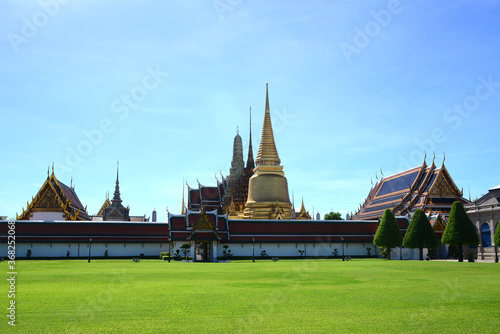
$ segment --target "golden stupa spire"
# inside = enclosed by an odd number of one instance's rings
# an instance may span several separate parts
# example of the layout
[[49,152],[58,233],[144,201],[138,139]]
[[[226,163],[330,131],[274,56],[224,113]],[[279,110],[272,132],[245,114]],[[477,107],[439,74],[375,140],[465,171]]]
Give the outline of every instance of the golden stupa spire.
[[255,162],[256,166],[262,165],[273,166],[280,166],[280,158],[279,158],[274,139],[270,113],[268,91],[268,85],[266,82],[266,96],[265,115],[260,145],[256,160]]

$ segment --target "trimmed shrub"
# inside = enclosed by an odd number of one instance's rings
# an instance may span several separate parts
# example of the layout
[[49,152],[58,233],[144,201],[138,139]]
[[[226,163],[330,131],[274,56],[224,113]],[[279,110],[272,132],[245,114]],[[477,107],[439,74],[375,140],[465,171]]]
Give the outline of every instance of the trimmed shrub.
[[407,248],[419,248],[419,255],[421,262],[423,259],[423,248],[433,249],[438,247],[438,242],[436,236],[432,227],[428,219],[423,210],[417,209],[412,217],[404,238],[403,242],[403,246]]
[[393,213],[390,209],[386,209],[383,215],[380,223],[377,229],[373,242],[373,244],[379,246],[387,248],[387,259],[390,260],[390,249],[394,247],[398,247],[402,245],[403,238],[399,227],[396,222],[395,217]]
[[463,262],[463,245],[478,246],[479,244],[479,238],[475,228],[472,222],[467,215],[461,202],[455,201],[452,206],[447,224],[442,236],[441,241],[443,244],[454,245],[458,245],[458,256],[459,262]]

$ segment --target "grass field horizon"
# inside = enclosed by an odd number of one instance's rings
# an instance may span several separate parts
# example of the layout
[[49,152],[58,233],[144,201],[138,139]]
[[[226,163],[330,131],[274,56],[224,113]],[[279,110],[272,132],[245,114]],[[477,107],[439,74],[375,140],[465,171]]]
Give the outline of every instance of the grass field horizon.
[[[6,315],[8,304],[7,293],[3,294],[4,315],[0,330],[24,333],[61,332],[69,333],[104,332],[224,332],[231,333],[235,332],[382,333],[494,333],[500,330],[500,266],[496,263],[463,263],[440,261],[386,261],[378,259],[356,259],[344,262],[331,260],[321,260],[239,261],[224,263],[189,263],[146,260],[135,263],[130,260],[93,260],[90,264],[85,260],[17,260],[16,303],[16,328],[8,326]],[[4,279],[3,291],[8,292],[8,285]],[[7,272],[7,265],[5,261],[1,266]]]

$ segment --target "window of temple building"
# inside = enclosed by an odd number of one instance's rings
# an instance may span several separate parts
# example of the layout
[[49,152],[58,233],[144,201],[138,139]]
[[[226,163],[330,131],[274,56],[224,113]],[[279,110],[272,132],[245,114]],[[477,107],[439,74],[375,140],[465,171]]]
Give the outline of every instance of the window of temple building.
[[488,223],[484,223],[483,225],[482,223],[481,230],[482,246],[485,248],[491,247],[491,231]]

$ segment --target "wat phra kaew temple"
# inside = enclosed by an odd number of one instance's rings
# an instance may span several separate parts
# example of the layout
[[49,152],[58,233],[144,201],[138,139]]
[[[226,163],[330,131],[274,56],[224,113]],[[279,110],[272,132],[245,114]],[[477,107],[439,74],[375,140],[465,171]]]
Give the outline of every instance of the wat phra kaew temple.
[[[274,139],[271,117],[268,89],[266,84],[265,113],[260,146],[254,162],[251,140],[251,120],[247,163],[244,162],[242,139],[238,132],[234,140],[233,156],[229,175],[218,180],[216,185],[191,187],[187,185],[187,206],[182,198],[181,214],[168,213],[168,222],[157,222],[155,210],[150,222],[146,216],[129,216],[129,208],[122,205],[118,174],[113,199],[107,197],[97,215],[90,216],[76,194],[72,183],[68,186],[57,179],[53,168],[39,191],[16,218],[16,251],[18,258],[29,254],[33,258],[82,258],[160,256],[161,251],[175,254],[185,242],[190,245],[189,255],[195,261],[218,261],[230,252],[234,258],[249,257],[261,258],[286,257],[377,256],[377,249],[372,242],[384,209],[390,208],[397,216],[397,221],[404,236],[412,213],[419,208],[426,212],[438,238],[442,235],[452,203],[457,200],[479,213],[484,206],[476,205],[464,198],[442,162],[441,167],[436,167],[433,160],[429,167],[424,160],[422,165],[388,177],[384,177],[371,188],[365,202],[345,220],[332,221],[312,220],[303,203],[298,213],[290,199],[288,185]],[[419,250],[395,248],[391,258],[417,259]],[[3,245],[0,256],[7,256],[8,221],[1,221],[0,236]],[[433,256],[444,258],[448,256],[447,247],[441,244]]]

